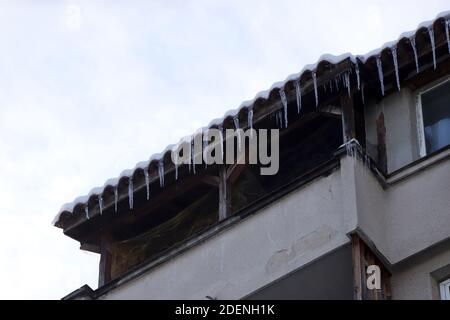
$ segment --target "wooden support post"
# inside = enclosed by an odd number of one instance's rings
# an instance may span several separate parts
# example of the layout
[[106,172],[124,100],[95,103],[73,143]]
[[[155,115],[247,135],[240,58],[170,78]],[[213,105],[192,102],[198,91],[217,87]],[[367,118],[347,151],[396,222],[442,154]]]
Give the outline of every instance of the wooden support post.
[[352,97],[347,95],[342,95],[340,101],[341,99],[342,116],[343,138],[344,144],[356,137],[355,115],[354,108],[354,102]]
[[[381,261],[358,235],[354,234],[352,237],[352,259],[353,271],[354,293],[354,300],[388,300],[391,298],[390,281],[390,273]],[[367,268],[372,265],[375,265],[379,267],[381,272],[380,278],[381,282],[381,289],[368,289],[367,282],[368,277],[367,272]]]
[[225,219],[229,216],[231,210],[230,201],[230,193],[229,186],[227,178],[227,170],[226,166],[224,166],[220,169],[219,178],[219,221],[221,221]]
[[100,254],[101,254],[99,266],[99,277],[98,286],[100,287],[107,283],[111,280],[111,273],[112,251],[112,237],[106,232],[102,231],[100,243]]
[[362,260],[361,253],[361,247],[360,238],[356,235],[352,235],[352,260],[353,270],[354,292],[354,300],[362,300],[363,282],[362,266],[361,264]]

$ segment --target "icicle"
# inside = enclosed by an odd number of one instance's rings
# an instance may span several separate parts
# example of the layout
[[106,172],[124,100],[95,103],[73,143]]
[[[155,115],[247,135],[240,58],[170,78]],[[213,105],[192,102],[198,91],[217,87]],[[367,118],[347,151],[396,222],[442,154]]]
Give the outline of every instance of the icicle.
[[430,27],[428,30],[431,43],[433,56],[434,69],[436,69],[437,66],[436,61],[436,54],[435,49],[436,51],[435,44],[434,31],[433,27]]
[[417,73],[419,73],[419,63],[417,50],[415,38],[414,36],[409,39],[410,41],[411,47],[412,47],[415,59],[416,69]]
[[365,95],[364,93],[365,85],[366,84],[362,83],[361,88],[361,93],[363,105],[365,105]]
[[129,178],[128,190],[129,204],[129,208],[132,209],[133,209],[133,200],[134,194],[133,179],[131,175]]
[[300,79],[298,79],[295,83],[296,94],[297,106],[298,113],[300,113],[301,107],[301,88]]
[[289,127],[288,126],[288,107],[287,98],[284,90],[282,89],[281,88],[279,92],[283,106],[284,112],[284,116],[285,128]]
[[164,187],[164,173],[165,175],[164,166],[164,161],[161,159],[158,164],[158,171],[160,183],[161,188],[162,187]]
[[339,78],[337,77],[334,79],[336,90],[339,91]]
[[450,19],[447,19],[445,23],[446,27],[446,35],[448,46],[449,54],[450,52]]
[[248,112],[248,126],[251,128],[249,129],[253,129],[253,109],[250,109]]
[[331,80],[329,81],[330,91],[333,92],[333,84]]
[[399,73],[398,60],[397,53],[397,49],[396,47],[392,47],[391,49],[392,55],[395,71],[397,85],[399,92],[400,90],[400,84]]
[[[236,130],[239,130],[240,129],[239,120],[238,116],[235,116],[233,119],[234,125]],[[238,150],[241,150],[241,136],[242,135],[238,134]]]
[[348,95],[351,96],[351,89],[350,80],[350,76],[348,72],[344,73],[344,82],[346,89],[347,87]]
[[313,82],[314,88],[316,104],[316,107],[318,107],[318,95],[317,80],[317,76],[315,71],[313,72],[312,73]]
[[224,159],[224,149],[223,145],[224,141],[223,132],[223,127],[221,126],[219,126],[219,130],[220,140],[221,156],[222,162]]
[[379,79],[380,82],[381,92],[384,97],[385,91],[384,82],[384,78],[382,66],[381,56],[377,56],[376,58],[376,62],[377,66]]
[[98,199],[99,211],[101,215],[103,211],[103,199],[101,194],[98,195]]
[[194,143],[195,135],[192,135],[191,146],[191,157],[193,173],[196,174],[195,156],[195,147]]
[[145,170],[144,168],[144,173],[146,186],[147,198],[148,201],[150,197],[150,182],[148,168],[146,168]]
[[359,64],[357,60],[355,64],[355,69],[357,80],[357,89],[360,90],[361,88],[360,73]]
[[117,212],[118,208],[118,186],[117,184],[114,188],[114,192],[115,206],[115,212]]

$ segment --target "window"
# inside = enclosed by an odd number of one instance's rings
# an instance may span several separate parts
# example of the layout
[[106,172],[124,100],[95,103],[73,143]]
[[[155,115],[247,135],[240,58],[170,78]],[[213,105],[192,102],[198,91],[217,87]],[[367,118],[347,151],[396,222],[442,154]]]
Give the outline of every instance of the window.
[[441,283],[440,284],[440,291],[441,299],[444,300],[450,300],[450,279],[447,279],[447,280]]
[[418,108],[420,152],[421,156],[424,156],[450,145],[450,79],[438,85],[427,89],[419,93],[418,100]]

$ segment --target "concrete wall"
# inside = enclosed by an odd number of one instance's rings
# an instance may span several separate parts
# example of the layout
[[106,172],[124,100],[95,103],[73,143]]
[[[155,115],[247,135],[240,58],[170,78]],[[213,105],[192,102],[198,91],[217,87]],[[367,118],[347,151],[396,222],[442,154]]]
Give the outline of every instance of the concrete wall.
[[155,269],[105,294],[102,299],[203,299],[207,296],[215,297],[219,299],[236,299],[241,298],[304,265],[349,242],[347,235],[350,218],[343,212],[341,171],[337,170],[327,177],[321,178],[286,196],[284,198],[209,240],[166,262]]
[[383,190],[373,174],[362,165],[360,161],[356,162],[355,167],[358,216],[358,227],[365,232],[391,264],[395,264],[417,253],[450,237],[450,159],[448,159],[423,169]]
[[384,113],[386,132],[387,166],[389,172],[395,171],[419,158],[419,149],[417,129],[416,110],[416,93],[407,88],[403,88],[401,91],[391,94],[378,103],[372,101],[368,103],[365,113],[365,119],[367,135],[366,138],[369,145],[377,145],[377,133],[376,120],[381,112]]

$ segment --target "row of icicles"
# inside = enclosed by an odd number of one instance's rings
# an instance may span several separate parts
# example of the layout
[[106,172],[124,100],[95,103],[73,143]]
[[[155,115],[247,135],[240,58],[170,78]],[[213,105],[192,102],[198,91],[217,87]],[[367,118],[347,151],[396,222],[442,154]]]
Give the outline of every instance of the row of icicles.
[[[336,76],[334,83],[331,79],[328,83],[323,85],[325,91],[329,90],[333,91],[334,89],[339,90],[341,81],[350,96],[351,95],[350,80],[350,71],[346,71]],[[283,88],[278,90],[283,107],[284,108],[275,114],[277,125],[281,128],[287,128],[288,124],[288,102],[286,94]],[[382,95],[384,96],[385,92],[383,67],[380,54],[376,58],[376,62]],[[397,88],[400,90],[400,82],[397,49],[395,45],[391,50],[395,72]],[[300,113],[302,106],[302,92],[300,79],[297,79],[294,83],[296,95],[297,112]],[[431,26],[428,31],[432,48],[434,70],[437,66],[435,41],[433,28]],[[133,210],[133,202],[134,192],[133,177],[129,176],[128,187],[129,209]],[[362,92],[362,102],[364,103],[364,85],[360,80],[359,64],[356,61],[355,66],[357,85],[358,90]],[[415,59],[416,70],[419,74],[419,62],[415,38],[414,36],[409,39]],[[311,71],[311,75],[313,83],[316,107],[319,105],[319,101],[316,71]],[[160,186],[164,188],[164,162],[160,160],[158,166],[158,171]],[[150,179],[148,170],[144,170],[147,200],[150,200]],[[450,53],[450,18],[445,23],[447,41],[449,53]],[[249,108],[247,121],[250,129],[253,129],[253,109]],[[119,196],[118,191],[118,185],[114,186],[115,212],[117,212]],[[104,208],[103,203],[103,197],[99,193],[98,198],[99,213],[102,214]],[[240,129],[239,119],[236,115],[233,119],[234,125],[236,129]],[[189,171],[196,173],[195,165],[193,161],[191,166],[189,162]],[[85,211],[86,216],[89,220],[89,208],[86,202]],[[178,165],[175,165],[175,179],[178,180]],[[240,149],[241,141],[240,136],[238,134],[238,145]],[[221,134],[220,138],[223,145],[223,134]],[[221,133],[224,127],[219,126]],[[192,139],[191,147],[193,151],[193,139]],[[223,146],[221,149],[223,159]]]

